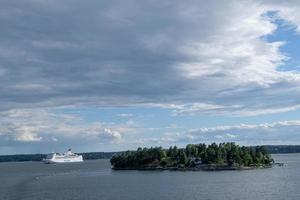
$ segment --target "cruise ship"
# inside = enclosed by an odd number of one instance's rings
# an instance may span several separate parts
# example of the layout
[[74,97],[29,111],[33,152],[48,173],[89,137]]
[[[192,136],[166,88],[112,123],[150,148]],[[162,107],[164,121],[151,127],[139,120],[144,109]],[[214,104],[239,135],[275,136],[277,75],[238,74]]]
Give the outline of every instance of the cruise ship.
[[43,162],[48,164],[55,163],[62,163],[79,162],[83,162],[83,158],[82,155],[78,155],[72,152],[70,148],[66,153],[61,154],[57,153],[52,153],[47,155],[46,159],[42,160],[45,161]]

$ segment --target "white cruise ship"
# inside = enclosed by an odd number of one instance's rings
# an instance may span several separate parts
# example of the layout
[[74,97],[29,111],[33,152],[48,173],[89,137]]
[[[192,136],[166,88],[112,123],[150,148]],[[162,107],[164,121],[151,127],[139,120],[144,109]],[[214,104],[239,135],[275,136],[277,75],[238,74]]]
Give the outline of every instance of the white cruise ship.
[[66,153],[62,154],[56,153],[52,153],[47,155],[46,159],[42,160],[46,163],[62,163],[79,162],[83,162],[83,159],[82,155],[78,155],[72,152],[70,148]]

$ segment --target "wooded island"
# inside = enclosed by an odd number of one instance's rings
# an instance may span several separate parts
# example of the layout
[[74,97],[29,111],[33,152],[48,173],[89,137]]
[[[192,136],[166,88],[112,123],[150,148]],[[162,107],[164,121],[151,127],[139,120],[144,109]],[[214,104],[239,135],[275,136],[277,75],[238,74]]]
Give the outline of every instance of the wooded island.
[[113,169],[118,170],[130,169],[141,170],[154,170],[158,169],[163,170],[163,169],[174,170],[223,170],[246,169],[270,167],[274,161],[264,146],[260,146],[248,147],[244,146],[240,147],[234,143],[221,143],[219,144],[213,143],[209,145],[203,144],[189,144],[184,148],[177,148],[176,146],[172,146],[168,149],[163,149],[162,147],[146,148],[139,148],[135,151],[128,151],[115,154],[110,161]]

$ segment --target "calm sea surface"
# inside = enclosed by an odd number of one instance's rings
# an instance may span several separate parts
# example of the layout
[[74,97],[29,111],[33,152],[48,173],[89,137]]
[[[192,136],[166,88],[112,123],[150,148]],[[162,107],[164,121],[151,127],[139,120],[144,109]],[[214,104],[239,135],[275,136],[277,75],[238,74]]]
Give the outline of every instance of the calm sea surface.
[[112,171],[108,160],[85,161],[84,163],[66,164],[48,165],[38,162],[8,163],[0,163],[0,200],[8,199],[33,200],[37,199],[44,200],[50,199],[55,200],[61,199],[66,200],[84,199],[111,200],[155,200],[159,199],[172,200],[195,200],[199,199],[212,200],[251,200],[255,199],[262,200],[300,200],[300,154],[282,154],[273,156],[277,162],[283,162],[289,164],[285,167],[277,167],[270,169],[266,169],[242,171],[226,171],[208,172],[204,171],[196,172],[154,171]]

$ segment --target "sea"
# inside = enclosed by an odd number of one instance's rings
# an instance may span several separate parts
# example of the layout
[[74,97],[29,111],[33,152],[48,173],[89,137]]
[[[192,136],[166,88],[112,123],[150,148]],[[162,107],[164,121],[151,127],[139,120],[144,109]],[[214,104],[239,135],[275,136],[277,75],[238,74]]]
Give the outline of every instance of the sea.
[[235,171],[127,171],[117,171],[111,170],[109,160],[94,160],[81,163],[55,164],[44,164],[41,162],[20,162],[0,163],[0,200],[255,200],[300,200],[300,154],[277,154],[272,156],[276,162],[282,162],[287,165],[283,167],[275,167],[268,169],[262,169]]

